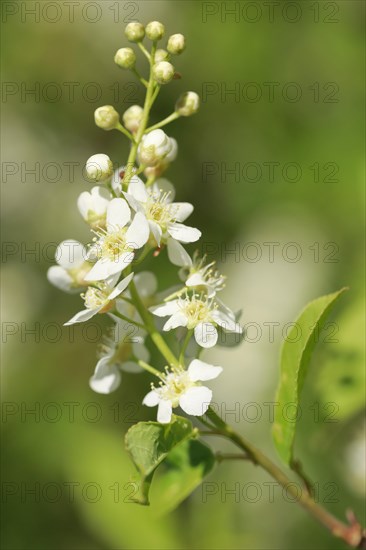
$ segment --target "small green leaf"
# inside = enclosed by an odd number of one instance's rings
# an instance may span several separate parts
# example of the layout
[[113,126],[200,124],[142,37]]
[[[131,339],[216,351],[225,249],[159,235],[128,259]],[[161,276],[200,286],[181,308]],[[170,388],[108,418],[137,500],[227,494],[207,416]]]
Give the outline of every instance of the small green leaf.
[[133,498],[138,503],[147,505],[150,502],[148,496],[151,482],[155,470],[168,454],[175,446],[194,435],[193,427],[190,421],[183,417],[175,416],[173,422],[169,424],[162,424],[155,422],[141,422],[131,427],[128,431],[125,438],[126,449],[130,454],[135,465],[140,475],[139,488],[139,494]]
[[347,288],[343,288],[337,292],[318,298],[307,305],[288,334],[282,348],[280,363],[280,379],[276,399],[276,405],[275,420],[272,432],[275,445],[278,452],[283,461],[291,467],[293,463],[293,449],[296,427],[296,421],[290,421],[285,413],[286,408],[289,404],[294,407],[298,406],[299,400],[305,377],[314,347],[319,339],[319,335],[324,325],[327,316],[337,300]]
[[152,495],[152,502],[159,512],[159,515],[163,515],[173,510],[201,484],[205,476],[209,474],[215,465],[216,460],[214,454],[208,446],[200,441],[191,439],[185,441],[174,448],[169,454],[163,465],[168,468],[155,480]]

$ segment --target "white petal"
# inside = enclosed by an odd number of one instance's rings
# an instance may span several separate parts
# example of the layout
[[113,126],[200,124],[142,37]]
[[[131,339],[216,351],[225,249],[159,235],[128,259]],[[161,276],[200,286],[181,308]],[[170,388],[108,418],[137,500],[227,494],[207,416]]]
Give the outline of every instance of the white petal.
[[111,198],[109,191],[104,187],[99,185],[91,188],[92,209],[95,213],[101,215],[105,213]]
[[140,296],[147,297],[151,296],[155,294],[157,290],[157,285],[158,285],[156,276],[152,272],[146,271],[138,273],[135,277],[135,284],[137,289]]
[[186,286],[205,286],[206,284],[205,280],[199,272],[198,272],[189,276],[185,283]]
[[148,240],[150,231],[148,223],[146,217],[142,213],[138,212],[135,215],[133,220],[126,233],[126,241],[129,246],[135,249],[138,249],[145,245]]
[[115,232],[122,228],[130,221],[131,217],[131,212],[129,207],[125,199],[120,198],[112,199],[108,206],[107,211],[107,228],[108,232]]
[[146,202],[148,198],[148,194],[145,185],[141,179],[137,176],[133,176],[128,186],[128,191],[127,189],[128,194],[132,195],[137,201],[144,203]]
[[172,414],[172,405],[170,401],[165,400],[161,400],[159,403],[158,408],[158,412],[157,419],[159,423],[165,424],[170,423]]
[[209,348],[213,347],[216,343],[218,338],[218,334],[216,329],[212,323],[201,323],[195,327],[194,332],[196,342],[203,348]]
[[[144,361],[147,362],[150,360],[150,355],[149,351],[143,343],[137,341],[132,344],[132,348],[134,356],[139,359]],[[139,340],[137,339],[139,338],[134,335],[134,340]]]
[[90,378],[89,383],[90,386],[95,392],[103,394],[108,394],[117,389],[120,384],[121,380],[121,374],[118,368],[114,365],[108,365],[108,358],[101,358],[96,367],[94,375]]
[[154,390],[152,390],[145,396],[142,402],[142,404],[147,406],[149,407],[153,407],[157,405],[158,405],[159,401],[160,401],[159,394]]
[[133,259],[133,252],[127,252],[119,256],[118,261],[114,261],[108,258],[103,258],[98,261],[84,278],[84,280],[89,281],[95,281],[104,280],[113,275],[121,271],[127,267],[131,263]]
[[193,211],[194,209],[193,205],[187,202],[177,202],[173,204],[173,206],[175,214],[175,219],[179,222],[184,222],[190,215]]
[[63,324],[65,326],[71,325],[77,323],[84,322],[90,319],[95,315],[96,315],[101,308],[98,308],[94,309],[86,309],[79,312],[73,316],[70,320]]
[[79,242],[73,239],[69,239],[64,241],[57,247],[55,257],[57,263],[66,269],[76,268],[82,264],[86,260],[87,256],[86,250],[84,246]]
[[131,281],[135,273],[131,273],[121,281],[118,284],[111,293],[108,297],[108,300],[112,300],[122,293],[127,287]]
[[186,316],[182,313],[178,312],[173,315],[170,318],[165,324],[163,327],[163,331],[168,331],[176,328],[180,326],[185,327],[187,326],[187,320]]
[[122,166],[115,170],[111,180],[111,184],[113,189],[117,194],[121,193],[122,187],[121,183],[122,179],[120,174],[125,172],[125,166]]
[[183,411],[190,415],[198,416],[202,416],[207,410],[211,402],[212,398],[212,391],[208,388],[204,386],[196,386],[188,389],[181,397],[179,401],[179,404]]
[[81,193],[78,198],[77,201],[77,206],[80,213],[84,219],[87,219],[88,212],[91,210],[91,196],[89,192],[85,191],[86,192]]
[[[66,292],[70,292],[73,290],[72,287],[73,280],[66,270],[62,266],[56,265],[58,266],[52,266],[48,269],[47,273],[47,277],[50,283],[61,290]],[[74,291],[78,292],[78,289],[74,289]]]
[[217,310],[212,312],[211,316],[214,321],[225,330],[231,332],[235,332],[240,334],[242,333],[242,329],[239,323],[237,323],[227,315],[224,313]]
[[180,242],[187,243],[196,242],[201,236],[201,231],[195,228],[178,223],[170,223],[167,229],[168,233],[175,239]]
[[161,243],[162,231],[161,227],[155,222],[151,220],[148,221],[150,230],[158,246],[160,246]]
[[179,303],[178,300],[173,300],[163,304],[152,307],[148,309],[154,314],[160,317],[164,317],[170,315],[172,315],[180,311]]
[[172,264],[180,267],[183,266],[188,266],[192,265],[192,261],[190,257],[183,247],[179,242],[172,238],[168,238],[167,242],[167,246],[168,256]]
[[151,189],[152,190],[152,194],[156,195],[161,193],[168,194],[168,202],[172,202],[174,199],[175,195],[175,191],[174,187],[170,181],[164,178],[160,178],[156,180]]
[[188,371],[189,378],[193,381],[205,381],[214,379],[219,376],[223,369],[219,366],[214,366],[204,362],[198,359],[194,359],[189,366]]
[[136,374],[144,371],[144,369],[137,363],[131,360],[132,361],[127,361],[122,364],[122,369],[126,372],[134,374]]
[[125,198],[128,202],[132,209],[136,212],[140,212],[144,213],[145,211],[145,209],[142,203],[138,202],[131,194],[124,192],[123,193],[123,194]]

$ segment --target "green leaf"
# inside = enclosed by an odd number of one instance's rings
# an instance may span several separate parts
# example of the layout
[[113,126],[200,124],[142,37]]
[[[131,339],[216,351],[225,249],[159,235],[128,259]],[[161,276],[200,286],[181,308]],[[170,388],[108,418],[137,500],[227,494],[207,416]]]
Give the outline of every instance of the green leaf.
[[208,446],[200,441],[191,439],[185,441],[174,448],[169,454],[163,465],[168,468],[155,480],[152,495],[152,501],[154,505],[159,511],[159,515],[163,515],[173,510],[201,484],[205,476],[209,474],[215,465],[216,460],[214,454]]
[[280,379],[276,399],[277,404],[272,434],[277,451],[284,462],[290,466],[294,464],[293,449],[296,427],[296,421],[290,420],[286,414],[286,406],[290,404],[297,407],[307,370],[313,350],[318,340],[328,314],[338,299],[347,288],[343,288],[337,292],[318,298],[307,305],[288,334],[282,348],[280,363]]
[[155,422],[141,422],[131,427],[128,431],[125,438],[126,449],[130,454],[135,465],[140,475],[139,484],[139,492],[133,499],[135,502],[146,505],[150,503],[148,495],[153,475],[156,469],[174,447],[185,440],[194,436],[193,426],[190,421],[183,417],[175,416],[173,422],[169,424],[162,424]]

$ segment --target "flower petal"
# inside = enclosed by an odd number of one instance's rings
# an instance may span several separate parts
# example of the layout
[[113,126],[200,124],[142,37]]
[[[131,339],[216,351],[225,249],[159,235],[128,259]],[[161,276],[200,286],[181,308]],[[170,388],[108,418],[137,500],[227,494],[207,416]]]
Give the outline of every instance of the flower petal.
[[148,297],[153,295],[156,293],[158,284],[157,279],[154,273],[148,271],[144,271],[139,273],[135,275],[135,284],[140,296],[144,297]]
[[126,233],[126,241],[129,246],[135,249],[138,249],[145,245],[148,240],[150,231],[148,223],[146,218],[141,212],[137,212],[135,215],[133,220]]
[[198,381],[205,381],[215,379],[223,371],[222,367],[218,366],[214,366],[198,359],[194,359],[190,364],[188,369],[188,373],[189,377],[193,382]]
[[126,268],[132,261],[134,256],[133,252],[127,252],[120,255],[117,259],[117,261],[114,261],[108,258],[103,258],[99,260],[96,263],[84,278],[84,280],[89,281],[95,281],[104,280],[118,272]]
[[136,374],[144,371],[144,369],[137,363],[131,360],[132,361],[127,361],[122,364],[122,367],[123,371],[134,374]]
[[167,250],[169,259],[173,265],[180,266],[178,267],[185,266],[192,266],[192,261],[190,257],[186,251],[180,243],[174,239],[170,237],[167,241]]
[[186,243],[196,242],[202,235],[201,231],[195,228],[178,223],[172,223],[168,226],[167,230],[171,237],[176,240],[181,242]]
[[47,277],[48,281],[56,287],[66,292],[78,292],[78,289],[72,288],[73,280],[66,270],[62,267],[58,265],[50,267],[47,272]]
[[187,202],[177,202],[172,204],[175,213],[175,217],[176,221],[180,222],[184,222],[191,214],[193,212],[194,208],[192,204]]
[[100,359],[96,367],[94,375],[90,378],[89,383],[90,386],[95,392],[103,394],[108,394],[117,389],[120,384],[121,380],[121,374],[118,368],[114,365],[109,365],[108,358],[102,357],[104,358]]
[[73,316],[70,320],[63,324],[65,326],[71,325],[77,323],[84,322],[90,319],[95,315],[96,315],[101,308],[100,306],[100,308],[92,309],[86,309],[79,312]]
[[121,281],[116,286],[108,297],[108,300],[112,300],[122,293],[127,287],[131,281],[135,273],[131,273]]
[[158,422],[163,423],[161,424],[166,424],[170,423],[172,414],[172,405],[170,401],[164,400],[160,400],[158,407],[158,413],[157,418]]
[[203,348],[209,348],[214,347],[216,343],[218,338],[218,334],[216,329],[212,323],[201,323],[195,327],[194,332],[196,342]]
[[212,312],[211,316],[214,321],[225,330],[231,332],[239,333],[240,334],[242,333],[242,329],[239,323],[235,322],[235,320],[234,320],[224,313],[218,310]]
[[155,222],[151,220],[148,221],[150,230],[158,246],[160,246],[161,243],[162,231],[161,227]]
[[145,396],[142,402],[142,404],[148,406],[148,407],[152,407],[157,406],[160,400],[159,394],[154,390],[152,390]]
[[172,315],[180,311],[179,303],[178,300],[172,300],[162,304],[149,308],[149,311],[156,315],[160,317],[164,317],[170,315]]
[[173,185],[170,181],[165,178],[160,178],[156,180],[156,182],[151,186],[152,195],[158,195],[163,194],[168,195],[167,202],[171,203],[174,199],[175,195],[175,189]]
[[194,273],[188,277],[189,278],[185,281],[185,285],[188,286],[206,286],[206,283],[204,278],[203,278],[201,273],[197,272],[198,273]]
[[122,228],[130,221],[131,217],[131,212],[129,207],[125,199],[120,198],[112,199],[108,206],[107,211],[107,229],[109,233],[115,232]]
[[207,410],[211,402],[212,398],[212,391],[208,388],[204,386],[197,386],[189,388],[179,399],[179,404],[183,411],[190,415],[198,416],[202,416]]
[[77,241],[72,239],[68,239],[60,243],[56,250],[55,258],[57,263],[61,266],[66,269],[76,268],[82,264],[87,259],[87,253],[85,247],[81,243]]
[[148,194],[145,185],[141,179],[137,176],[136,175],[131,177],[130,183],[129,183],[127,192],[131,195],[139,202],[145,203],[146,202],[148,198]]
[[169,320],[167,321],[163,327],[163,331],[168,331],[176,328],[180,326],[185,327],[187,326],[187,319],[185,315],[179,311],[171,316]]

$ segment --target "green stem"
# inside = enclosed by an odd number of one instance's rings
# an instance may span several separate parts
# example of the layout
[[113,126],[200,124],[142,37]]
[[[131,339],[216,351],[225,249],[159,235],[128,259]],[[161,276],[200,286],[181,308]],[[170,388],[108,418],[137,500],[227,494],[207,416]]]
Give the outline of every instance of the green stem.
[[131,68],[132,71],[138,79],[146,88],[148,87],[148,83],[140,74],[137,70],[136,68]]
[[152,318],[149,312],[145,307],[137,291],[134,281],[131,281],[129,286],[132,298],[135,304],[137,310],[146,326],[148,332],[155,345],[160,352],[167,361],[169,365],[178,366],[179,362],[161,335],[157,330],[155,326]]
[[132,145],[127,162],[125,175],[122,182],[124,190],[127,190],[128,185],[132,177],[137,155],[138,147],[144,134],[148,122],[150,110],[153,102],[152,99],[153,98],[155,82],[153,78],[152,67],[153,67],[156,49],[156,43],[153,43],[150,59],[150,73],[144,105],[142,118],[136,136],[135,140]]
[[152,132],[151,131],[162,127],[179,118],[180,116],[177,112],[173,112],[173,113],[158,123],[146,129],[146,133]]
[[362,547],[366,539],[361,527],[355,520],[349,525],[340,521],[314,501],[313,497],[306,491],[299,492],[293,482],[288,478],[284,472],[265,455],[242,436],[238,434],[219,417],[212,408],[209,408],[206,414],[216,427],[230,440],[238,447],[245,452],[248,457],[255,465],[259,465],[285,489],[287,493],[291,494],[296,502],[297,502],[304,508],[316,519],[321,523],[335,536],[341,538],[348,544],[353,547]]
[[138,42],[137,44],[140,49],[146,57],[150,63],[150,61],[151,57],[149,52],[148,51],[144,46],[142,43],[143,42]]
[[156,376],[160,379],[161,379],[161,375],[162,373],[144,361],[142,360],[137,360],[138,364],[145,370]]
[[121,319],[138,327],[144,330],[146,330],[146,327],[142,324],[127,317],[117,311],[114,311],[113,314],[114,315]]
[[120,131],[122,133],[133,143],[134,141],[134,139],[131,133],[126,129],[125,129],[121,123],[118,123],[117,127],[116,125],[116,130]]
[[184,358],[185,352],[186,350],[193,333],[193,330],[188,330],[184,340],[182,346],[179,357],[179,362],[182,367],[185,363]]

